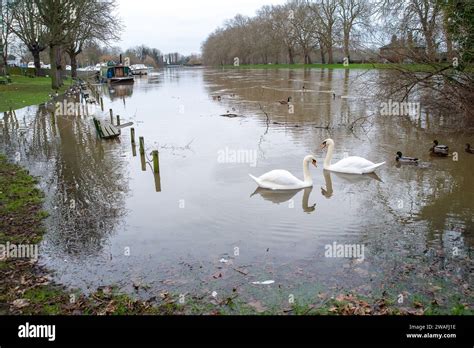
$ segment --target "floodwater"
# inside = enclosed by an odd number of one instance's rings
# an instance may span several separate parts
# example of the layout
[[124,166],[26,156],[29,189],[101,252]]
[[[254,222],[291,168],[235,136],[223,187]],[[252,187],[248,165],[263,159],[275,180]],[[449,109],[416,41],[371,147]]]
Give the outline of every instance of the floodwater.
[[[380,115],[380,102],[389,102],[376,96],[377,81],[386,78],[376,71],[284,70],[246,70],[170,69],[158,76],[138,78],[134,86],[98,87],[104,92],[105,112],[97,111],[100,119],[109,120],[108,108],[121,117],[121,123],[133,122],[137,137],[145,137],[146,156],[142,160],[137,146],[132,148],[129,128],[124,129],[120,140],[99,141],[90,116],[59,116],[54,125],[42,106],[17,110],[18,123],[3,122],[0,140],[1,149],[40,178],[40,186],[46,193],[47,233],[41,247],[40,263],[53,271],[56,282],[88,292],[103,286],[115,285],[124,291],[146,299],[167,291],[188,296],[210,296],[213,291],[219,299],[236,293],[244,300],[259,300],[276,308],[287,306],[291,294],[298,302],[315,301],[317,293],[334,294],[351,291],[368,296],[376,296],[384,292],[409,296],[455,295],[464,300],[472,297],[470,276],[471,254],[474,241],[474,155],[464,152],[464,143],[474,144],[473,129],[457,123],[454,117],[428,112],[422,102],[420,114],[403,117]],[[260,175],[272,169],[287,169],[302,179],[302,159],[312,153],[318,158],[318,168],[311,168],[314,189],[286,192],[259,191],[247,174]],[[325,154],[318,146],[329,136],[336,142],[334,161],[349,155],[359,155],[375,162],[388,162],[373,176],[353,176],[325,172],[322,167]],[[364,253],[358,258],[326,257],[327,245],[358,245]],[[429,149],[434,138],[450,147],[458,158],[430,158]],[[396,151],[421,158],[420,166],[396,166]],[[160,175],[152,172],[151,153],[159,149]],[[291,108],[277,102],[293,97]],[[273,280],[268,286],[252,283]],[[228,112],[239,117],[223,117]]]

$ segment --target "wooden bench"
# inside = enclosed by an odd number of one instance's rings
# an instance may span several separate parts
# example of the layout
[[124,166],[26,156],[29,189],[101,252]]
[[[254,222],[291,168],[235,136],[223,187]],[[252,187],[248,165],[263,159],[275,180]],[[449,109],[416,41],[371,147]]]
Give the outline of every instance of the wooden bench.
[[119,129],[114,126],[110,124],[106,124],[106,122],[103,126],[100,121],[95,118],[93,120],[97,131],[99,135],[102,139],[112,139],[120,136],[122,134],[121,133],[120,129]]

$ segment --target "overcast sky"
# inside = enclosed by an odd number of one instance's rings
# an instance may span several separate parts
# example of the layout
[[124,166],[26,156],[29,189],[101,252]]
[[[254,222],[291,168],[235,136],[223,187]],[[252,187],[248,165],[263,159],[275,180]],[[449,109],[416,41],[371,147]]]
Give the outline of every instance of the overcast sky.
[[122,35],[122,41],[118,44],[124,49],[142,44],[159,49],[164,53],[177,52],[187,55],[193,53],[200,53],[200,48],[202,43],[210,33],[223,24],[226,19],[230,19],[239,13],[244,15],[253,16],[261,6],[272,4],[283,4],[286,0],[173,0],[119,0],[119,14],[126,27]]

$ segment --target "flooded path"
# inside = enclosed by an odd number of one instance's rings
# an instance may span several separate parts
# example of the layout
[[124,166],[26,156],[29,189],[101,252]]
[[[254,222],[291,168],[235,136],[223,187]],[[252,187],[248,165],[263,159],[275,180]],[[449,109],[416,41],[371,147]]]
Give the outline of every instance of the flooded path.
[[[318,293],[333,294],[348,290],[372,297],[385,291],[410,296],[431,296],[436,293],[472,300],[470,272],[472,247],[474,243],[474,156],[464,152],[464,143],[474,144],[473,131],[456,125],[455,121],[423,112],[417,117],[378,117],[381,101],[367,87],[381,77],[378,72],[311,70],[252,70],[170,69],[159,76],[137,79],[134,86],[103,87],[106,108],[121,116],[122,123],[133,121],[137,137],[144,137],[147,160],[151,160],[151,151],[160,150],[160,176],[154,176],[149,163],[143,166],[137,148],[132,150],[129,129],[124,129],[120,141],[102,141],[98,139],[90,117],[59,117],[54,125],[41,108],[32,107],[17,111],[18,124],[3,124],[0,147],[41,179],[41,187],[47,194],[46,208],[50,213],[39,262],[55,272],[55,281],[88,292],[102,286],[117,285],[121,290],[147,298],[165,292],[208,296],[213,291],[224,297],[236,292],[246,300],[263,299],[268,306],[285,306],[290,294],[300,301],[313,300]],[[247,174],[260,175],[272,169],[285,169],[302,178],[302,158],[313,153],[318,159],[318,169],[312,169],[314,189],[281,193],[258,190]],[[323,172],[324,153],[318,147],[327,137],[336,141],[335,160],[354,154],[387,165],[377,171],[378,176],[352,176]],[[335,244],[364,246],[363,259],[328,258],[326,246]],[[459,160],[430,158],[428,151],[434,139],[438,139],[459,153]],[[397,151],[420,158],[420,166],[396,166],[395,155]],[[277,103],[290,97],[294,108]],[[273,280],[268,286],[252,283]],[[107,121],[108,111],[99,113]],[[238,117],[222,117],[231,113]]]

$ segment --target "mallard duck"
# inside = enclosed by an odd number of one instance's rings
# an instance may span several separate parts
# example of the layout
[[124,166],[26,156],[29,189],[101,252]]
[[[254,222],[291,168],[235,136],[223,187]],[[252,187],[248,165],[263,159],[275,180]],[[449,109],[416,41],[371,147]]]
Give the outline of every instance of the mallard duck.
[[472,154],[474,154],[474,149],[471,149],[471,145],[468,143],[467,142],[465,149],[466,152]]
[[433,144],[434,144],[430,149],[431,156],[432,155],[441,157],[445,157],[448,156],[449,152],[449,147],[445,145],[439,145],[439,142],[436,140],[434,140]]
[[289,97],[288,98],[287,100],[282,100],[278,102],[282,105],[287,105],[291,103],[292,99],[293,98]]
[[408,157],[403,156],[402,152],[398,151],[397,154],[396,161],[400,163],[413,164],[418,164],[419,160],[418,158]]

